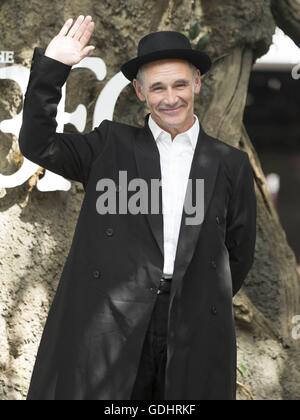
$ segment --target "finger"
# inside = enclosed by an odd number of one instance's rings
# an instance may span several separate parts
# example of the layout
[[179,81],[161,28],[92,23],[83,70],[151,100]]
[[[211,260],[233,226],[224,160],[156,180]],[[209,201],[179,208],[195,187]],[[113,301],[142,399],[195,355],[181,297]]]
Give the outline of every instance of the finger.
[[79,40],[85,31],[89,24],[92,20],[92,18],[91,16],[87,16],[81,24],[77,31],[76,32],[73,37],[75,40]]
[[67,35],[68,32],[72,25],[73,21],[73,19],[71,18],[67,20],[63,26],[60,32],[59,31],[59,35],[63,36]]
[[90,22],[82,36],[81,35],[80,42],[84,48],[88,43],[94,31],[95,25],[95,23],[94,22]]
[[95,50],[95,46],[89,46],[85,47],[82,51],[82,59],[88,56],[88,55],[92,55],[90,54]]
[[84,19],[84,17],[85,16],[82,15],[78,16],[78,17],[76,21],[70,30],[68,34],[68,36],[73,37],[76,32],[80,26]]

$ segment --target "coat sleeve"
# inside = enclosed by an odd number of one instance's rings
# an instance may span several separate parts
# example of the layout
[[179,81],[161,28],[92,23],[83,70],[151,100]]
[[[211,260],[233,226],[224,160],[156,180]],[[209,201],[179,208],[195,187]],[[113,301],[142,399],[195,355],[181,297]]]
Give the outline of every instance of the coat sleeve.
[[226,236],[225,243],[229,252],[230,262],[230,267],[232,276],[233,296],[239,291],[253,263],[256,238],[256,199],[252,169],[248,155],[244,152],[244,158],[239,169],[234,186],[228,209],[227,218]]
[[23,119],[19,137],[19,146],[23,155],[31,161],[43,167],[68,179],[78,181],[86,185],[92,163],[104,150],[107,136],[108,120],[104,120],[99,126],[89,133],[85,134],[77,133],[56,133],[57,124],[56,119],[57,107],[62,95],[61,90],[71,70],[71,67],[44,55],[44,48],[35,48],[30,72],[30,76],[24,100]]

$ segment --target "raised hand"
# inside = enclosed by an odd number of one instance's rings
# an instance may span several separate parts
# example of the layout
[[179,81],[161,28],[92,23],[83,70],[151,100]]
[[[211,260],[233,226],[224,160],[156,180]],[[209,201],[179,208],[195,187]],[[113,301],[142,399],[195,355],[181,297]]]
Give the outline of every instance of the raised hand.
[[46,49],[45,54],[47,56],[70,66],[77,64],[91,53],[96,48],[93,46],[87,45],[94,31],[95,26],[91,16],[84,16],[80,15],[73,25],[73,19],[68,19],[65,23],[58,35],[53,38]]

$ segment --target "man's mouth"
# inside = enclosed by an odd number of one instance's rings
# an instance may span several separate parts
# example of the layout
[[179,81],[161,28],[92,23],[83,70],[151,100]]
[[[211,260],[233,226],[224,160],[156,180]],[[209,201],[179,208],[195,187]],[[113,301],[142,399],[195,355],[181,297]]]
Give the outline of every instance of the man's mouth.
[[161,109],[161,111],[167,114],[171,114],[169,115],[175,114],[181,110],[182,106],[179,106],[179,107],[172,109]]

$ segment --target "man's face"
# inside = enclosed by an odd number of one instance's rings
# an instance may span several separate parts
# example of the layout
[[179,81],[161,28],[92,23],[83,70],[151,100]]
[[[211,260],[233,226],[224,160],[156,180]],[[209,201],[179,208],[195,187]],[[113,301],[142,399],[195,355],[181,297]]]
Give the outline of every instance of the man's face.
[[191,126],[194,120],[194,94],[199,94],[201,86],[201,78],[199,69],[194,76],[191,68],[186,61],[177,59],[166,59],[157,61],[144,65],[143,80],[142,86],[136,79],[132,80],[137,95],[141,101],[146,101],[152,116],[158,125],[167,130],[184,131]]

